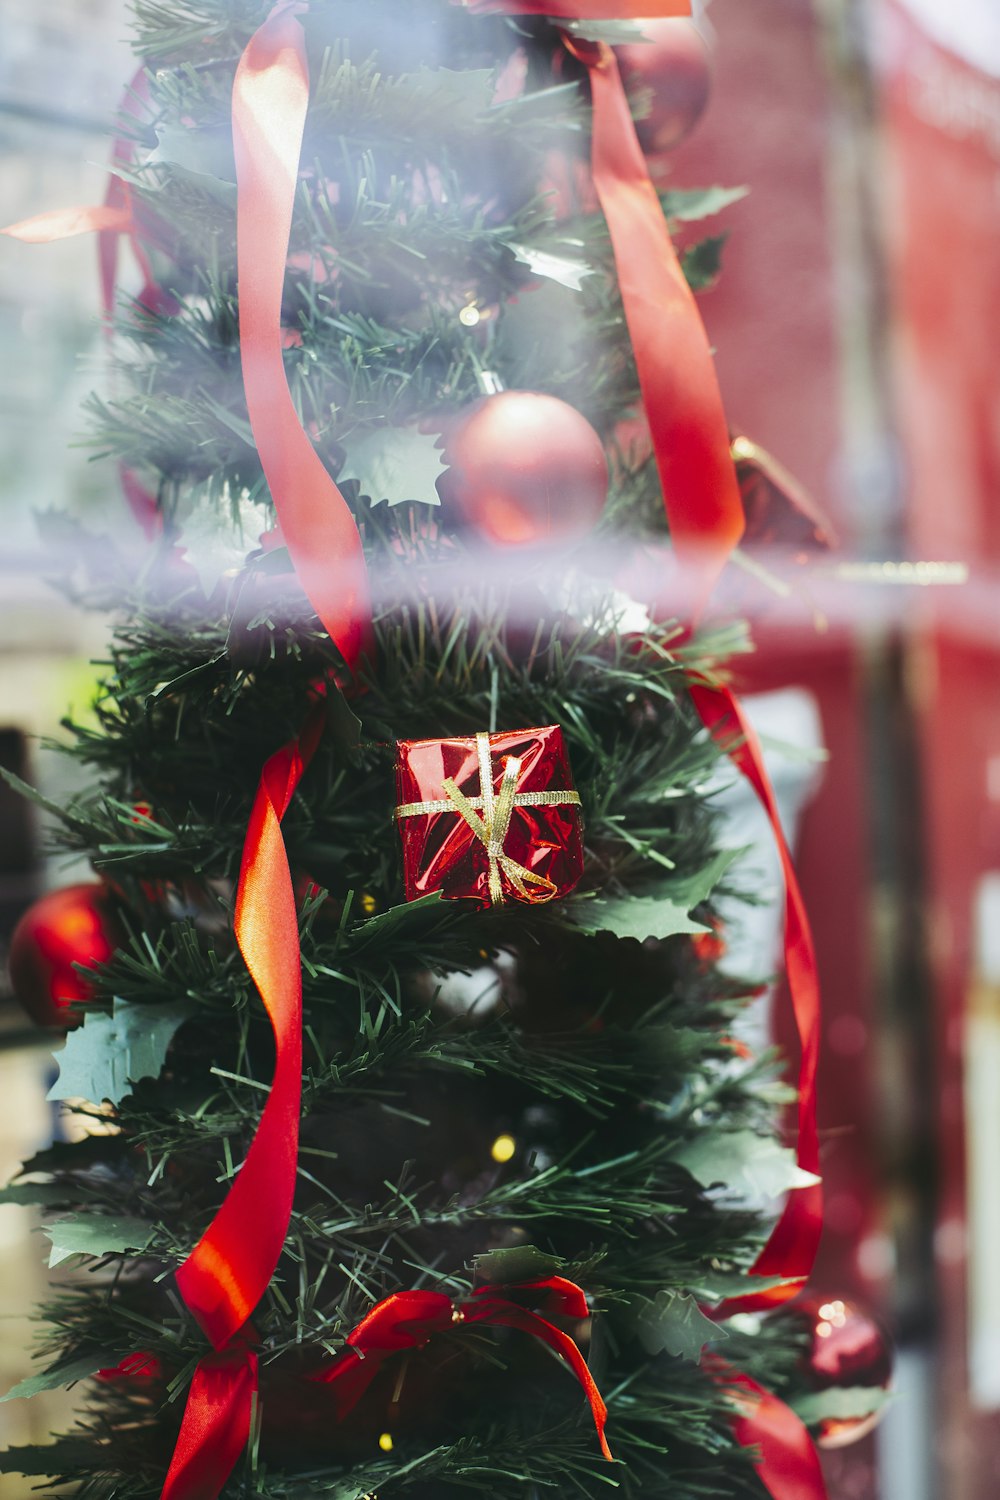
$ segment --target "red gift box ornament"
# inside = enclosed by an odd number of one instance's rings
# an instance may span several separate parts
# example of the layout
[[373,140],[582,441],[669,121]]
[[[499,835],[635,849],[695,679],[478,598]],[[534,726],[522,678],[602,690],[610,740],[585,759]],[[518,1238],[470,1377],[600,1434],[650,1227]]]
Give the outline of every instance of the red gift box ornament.
[[570,892],[579,881],[583,865],[580,797],[573,787],[561,728],[551,726],[487,735],[397,743],[397,819],[400,825],[407,901],[438,891],[449,899],[472,898],[484,906],[503,904],[510,899],[536,904]]

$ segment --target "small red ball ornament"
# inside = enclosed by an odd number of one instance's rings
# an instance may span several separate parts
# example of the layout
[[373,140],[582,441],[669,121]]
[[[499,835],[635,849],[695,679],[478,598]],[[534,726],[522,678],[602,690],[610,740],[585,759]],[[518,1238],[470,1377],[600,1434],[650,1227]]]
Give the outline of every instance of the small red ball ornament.
[[598,520],[607,498],[608,468],[603,445],[596,431],[579,411],[552,395],[523,391],[508,391],[480,400],[449,434],[445,453],[452,467],[442,491],[474,529],[494,543],[513,546],[563,540],[586,534]]
[[124,939],[116,913],[114,894],[100,882],[71,885],[44,895],[22,917],[12,933],[9,957],[10,978],[15,995],[31,1019],[42,1026],[63,1030],[75,1027],[79,1022],[69,1009],[71,1003],[91,998],[94,990],[88,981],[72,965],[108,962]]
[[806,1302],[800,1311],[808,1319],[811,1333],[806,1372],[809,1385],[817,1394],[841,1389],[861,1397],[870,1390],[872,1399],[869,1409],[853,1410],[850,1415],[825,1417],[815,1434],[818,1446],[831,1449],[849,1445],[866,1436],[877,1425],[883,1409],[882,1396],[891,1383],[893,1358],[890,1341],[877,1322],[853,1303],[839,1298]]
[[647,41],[627,44],[616,48],[624,80],[630,88],[643,87],[653,92],[649,113],[635,124],[644,151],[651,155],[671,150],[687,138],[702,115],[709,99],[711,80],[711,66],[708,47],[692,21],[683,17],[643,21],[642,28]]

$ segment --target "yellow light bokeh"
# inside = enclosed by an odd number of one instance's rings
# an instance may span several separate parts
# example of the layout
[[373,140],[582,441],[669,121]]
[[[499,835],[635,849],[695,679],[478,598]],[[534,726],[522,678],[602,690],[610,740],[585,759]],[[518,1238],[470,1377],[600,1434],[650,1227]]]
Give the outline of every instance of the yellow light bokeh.
[[502,1164],[510,1161],[516,1153],[517,1144],[514,1138],[508,1134],[500,1134],[493,1143],[491,1149],[491,1156],[495,1162]]

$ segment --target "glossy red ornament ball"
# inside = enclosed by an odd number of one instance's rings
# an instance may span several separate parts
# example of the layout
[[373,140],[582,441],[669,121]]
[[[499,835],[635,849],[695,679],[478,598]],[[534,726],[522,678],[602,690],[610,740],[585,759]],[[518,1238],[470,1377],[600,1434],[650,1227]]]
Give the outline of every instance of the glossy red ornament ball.
[[608,495],[608,464],[601,439],[582,413],[555,396],[527,391],[506,391],[479,401],[448,435],[445,452],[451,468],[443,494],[457,506],[467,523],[491,542],[513,546],[569,539],[586,534],[598,520]]
[[14,930],[10,943],[9,966],[13,992],[29,1016],[39,1025],[64,1030],[80,1024],[68,1008],[72,1002],[90,999],[93,992],[88,980],[74,969],[74,963],[91,965],[109,960],[125,938],[117,918],[114,894],[104,885],[96,882],[73,885],[46,894],[23,915]]
[[648,155],[666,152],[680,144],[693,130],[708,103],[711,84],[711,65],[708,47],[692,21],[683,17],[642,21],[642,30],[648,41],[627,44],[616,49],[624,81],[630,89],[641,87],[652,91],[649,113],[635,124],[640,142]]
[[893,1358],[890,1341],[878,1323],[854,1303],[840,1298],[827,1298],[800,1304],[800,1310],[809,1322],[811,1337],[806,1373],[811,1389],[816,1392],[839,1390],[872,1394],[871,1407],[840,1417],[826,1417],[820,1425],[815,1437],[819,1446],[832,1449],[855,1443],[872,1431],[882,1414],[883,1404],[880,1398],[891,1383]]

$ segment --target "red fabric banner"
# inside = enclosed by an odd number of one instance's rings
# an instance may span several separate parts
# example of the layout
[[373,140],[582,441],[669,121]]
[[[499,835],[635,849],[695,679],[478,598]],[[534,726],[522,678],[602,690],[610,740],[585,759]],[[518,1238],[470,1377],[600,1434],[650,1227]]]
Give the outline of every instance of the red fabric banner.
[[237,239],[241,357],[249,418],[282,533],[303,589],[351,670],[372,650],[371,607],[366,566],[359,531],[349,507],[315,451],[295,408],[284,369],[281,306],[304,123],[309,99],[309,74],[302,28],[297,16],[308,7],[295,0],[277,5],[246,47],[235,76],[232,104],[233,137],[238,181]]
[[264,1293],[282,1251],[290,1217],[297,1165],[301,1092],[302,1029],[301,1024],[302,986],[297,912],[288,860],[280,824],[321,735],[325,710],[321,704],[313,712],[300,738],[282,748],[265,764],[245,840],[234,923],[237,941],[275,1031],[276,1063],[271,1089],[247,1157],[215,1218],[176,1276],[181,1295],[216,1348],[221,1349],[240,1329]]

